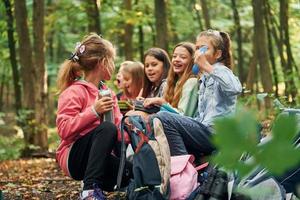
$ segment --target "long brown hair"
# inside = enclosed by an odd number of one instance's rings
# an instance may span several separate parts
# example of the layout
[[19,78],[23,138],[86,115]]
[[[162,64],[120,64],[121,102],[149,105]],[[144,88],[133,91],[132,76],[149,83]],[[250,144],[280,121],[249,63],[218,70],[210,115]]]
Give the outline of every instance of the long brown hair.
[[[144,55],[144,64],[145,62],[145,58],[148,56],[152,56],[163,63],[163,73],[161,77],[160,84],[156,87],[154,87],[154,84],[150,81],[146,75],[145,71],[145,67],[144,70],[143,89],[142,97],[146,98],[151,92],[154,92],[155,97],[156,95],[159,91],[158,89],[162,83],[163,79],[166,79],[171,63],[168,55],[166,51],[160,48],[149,48]],[[157,88],[157,91],[151,91],[154,89],[152,88]]]
[[114,56],[113,46],[109,41],[102,38],[98,35],[94,33],[91,33],[83,38],[83,40],[79,43],[75,49],[75,51],[69,59],[64,61],[61,65],[58,73],[57,84],[58,90],[58,94],[62,93],[66,88],[72,84],[80,75],[80,71],[86,72],[94,69],[100,60],[101,61],[107,62],[109,58]]
[[190,53],[191,59],[190,63],[188,65],[184,71],[181,77],[177,76],[179,75],[174,72],[174,70],[172,66],[168,73],[167,82],[167,86],[164,95],[164,99],[174,107],[177,108],[180,99],[182,94],[183,85],[190,77],[194,76],[192,73],[192,67],[194,62],[193,59],[195,50],[195,46],[193,43],[187,42],[183,42],[176,45],[173,50],[173,54],[177,47],[183,47]]
[[201,36],[205,36],[211,38],[211,40],[210,40],[213,46],[215,51],[217,50],[221,50],[222,51],[222,55],[221,58],[218,59],[218,62],[222,62],[225,66],[232,70],[233,68],[232,56],[231,47],[231,40],[229,34],[225,32],[214,30],[209,29],[209,30],[204,31],[199,33],[198,37],[197,35],[197,41]]

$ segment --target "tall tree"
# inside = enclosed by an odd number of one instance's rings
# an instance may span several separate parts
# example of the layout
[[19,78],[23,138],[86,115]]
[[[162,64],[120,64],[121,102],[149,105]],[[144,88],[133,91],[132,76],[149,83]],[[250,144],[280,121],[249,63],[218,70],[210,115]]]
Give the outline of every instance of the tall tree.
[[200,7],[199,7],[197,3],[196,5],[196,0],[192,0],[192,2],[194,5],[196,12],[196,16],[199,27],[199,30],[202,30],[200,31],[204,30],[203,27],[201,19],[200,13],[199,9],[200,11]]
[[[297,89],[292,74],[293,76],[293,66],[295,62],[294,61],[290,43],[289,35],[288,16],[288,0],[280,0],[280,40],[282,45],[285,46],[286,51],[287,61],[285,67],[285,73],[286,73],[288,77],[287,82],[288,82],[287,87],[287,93],[291,95],[292,101],[294,104],[295,102],[297,93]],[[294,69],[297,69],[296,65]]]
[[267,0],[263,3],[265,3],[264,8],[264,17],[266,25],[267,34],[268,42],[268,49],[270,57],[270,60],[272,68],[273,77],[275,88],[275,95],[277,98],[279,94],[278,93],[279,89],[278,82],[278,75],[276,65],[274,52],[273,45],[272,34],[270,22],[270,18],[267,5]]
[[88,17],[88,28],[89,32],[94,32],[98,34],[101,34],[101,30],[100,17],[99,10],[97,2],[97,0],[86,0],[84,3],[84,8],[85,6],[86,13]]
[[[280,28],[276,21],[276,20],[273,14],[272,13],[270,4],[268,0],[266,0],[265,3],[265,12],[267,12],[265,15],[269,16],[266,18],[269,19],[269,23],[266,24],[268,25],[267,28],[269,26],[272,37],[273,38],[276,45],[277,49],[280,59],[280,66],[283,72],[285,69],[286,63],[286,59],[284,55],[283,46],[279,36],[278,35],[279,30]],[[287,73],[283,73],[284,83],[286,89],[288,84],[288,82],[289,76],[288,78]],[[288,96],[288,91],[289,90],[285,89],[285,95]]]
[[44,15],[45,9],[44,0],[34,0],[33,3],[33,47],[34,59],[36,70],[36,81],[35,86],[36,84],[35,95],[36,102],[35,109],[35,118],[37,122],[38,129],[34,136],[34,144],[40,147],[42,151],[48,150],[47,126],[48,122],[47,113],[48,98],[47,77],[47,72],[45,64],[45,52],[44,45],[45,47],[44,26]]
[[232,7],[233,11],[233,16],[235,24],[235,29],[237,33],[237,46],[238,62],[238,66],[239,78],[242,84],[243,85],[245,81],[245,77],[244,73],[243,64],[244,60],[243,59],[243,52],[242,32],[242,28],[240,23],[240,19],[236,3],[236,0],[231,0]]
[[[140,61],[143,62],[144,56],[144,34],[143,25],[141,22],[138,26],[138,47],[139,51]],[[135,3],[134,3],[137,8],[139,4],[139,0],[135,0]],[[141,10],[137,10],[137,12],[142,12]]]
[[179,41],[178,35],[178,31],[176,29],[176,25],[177,21],[174,19],[174,15],[172,15],[173,11],[172,8],[170,8],[168,9],[169,15],[168,13],[169,28],[170,26],[168,37],[169,35],[169,39],[168,42],[170,42],[174,44],[177,44]]
[[133,49],[132,44],[133,32],[133,28],[134,28],[131,20],[127,20],[127,17],[131,15],[128,14],[132,11],[132,7],[131,0],[124,0],[124,7],[126,12],[124,13],[127,13],[126,17],[124,17],[125,22],[124,25],[124,44],[125,42],[124,47],[125,59],[128,60],[133,60]]
[[19,115],[19,111],[20,111],[22,106],[21,101],[21,92],[20,77],[17,63],[15,42],[14,33],[13,21],[14,21],[13,17],[12,8],[10,0],[3,0],[6,10],[6,17],[7,29],[8,45],[10,54],[9,55],[11,65],[12,69],[13,80],[14,90],[15,100],[15,104],[16,114]]
[[161,48],[166,49],[164,50],[168,51],[168,35],[167,16],[167,4],[165,0],[155,0],[155,18],[156,36],[156,45]]
[[205,28],[207,29],[211,28],[210,18],[209,11],[207,4],[207,1],[205,0],[200,0],[200,2],[202,9],[203,16],[205,24]]
[[[269,94],[273,92],[272,85],[272,79],[269,62],[269,58],[267,42],[266,37],[266,28],[264,22],[264,14],[263,16],[264,9],[263,11],[264,0],[252,0],[253,11],[254,21],[254,44],[255,42],[254,48],[256,49],[259,67],[262,85],[263,86],[264,92],[269,93]],[[267,97],[266,100],[266,106],[268,109],[271,105],[270,101]]]
[[24,97],[24,109],[31,112],[26,114],[26,119],[22,127],[26,146],[25,153],[31,153],[30,148],[30,144],[39,147],[38,152],[46,152],[48,148],[47,139],[47,122],[45,114],[47,102],[46,103],[47,96],[45,92],[47,90],[46,83],[46,78],[44,58],[44,0],[33,0],[33,28],[34,48],[32,48],[27,21],[27,9],[25,0],[19,0],[14,2],[16,23],[19,45],[19,53],[21,69]]
[[[254,83],[256,82],[257,78],[257,55],[256,48],[252,48],[252,57],[250,59],[249,68],[247,76],[246,85],[246,90],[250,90],[250,93],[254,93]],[[253,45],[253,47],[255,46],[254,37],[252,41]]]

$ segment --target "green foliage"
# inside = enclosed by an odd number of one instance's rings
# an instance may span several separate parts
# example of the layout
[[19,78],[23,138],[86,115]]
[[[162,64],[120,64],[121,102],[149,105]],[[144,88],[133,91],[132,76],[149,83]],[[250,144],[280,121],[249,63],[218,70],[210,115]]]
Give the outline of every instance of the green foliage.
[[7,136],[1,136],[0,134],[0,161],[5,160],[12,159],[16,159],[20,157],[21,153],[20,152],[22,151],[20,150],[24,148],[24,143],[23,139],[15,135],[13,136],[5,137]]
[[55,152],[55,151],[57,148],[60,142],[60,138],[57,132],[57,131],[56,127],[51,127],[53,128],[49,128],[48,131],[48,138],[49,152]]
[[[258,125],[254,117],[254,114],[246,111],[240,111],[238,115],[235,117],[221,119],[216,122],[216,133],[213,140],[219,151],[213,159],[214,162],[229,170],[236,170],[243,176],[245,175],[258,166],[264,167],[272,173],[278,175],[296,164],[300,162],[300,150],[294,148],[292,142],[299,130],[297,130],[297,122],[295,117],[293,116],[280,115],[274,123],[272,130],[272,139],[264,143],[258,144],[259,134],[257,130]],[[252,157],[246,162],[241,161],[241,158],[246,155]]]

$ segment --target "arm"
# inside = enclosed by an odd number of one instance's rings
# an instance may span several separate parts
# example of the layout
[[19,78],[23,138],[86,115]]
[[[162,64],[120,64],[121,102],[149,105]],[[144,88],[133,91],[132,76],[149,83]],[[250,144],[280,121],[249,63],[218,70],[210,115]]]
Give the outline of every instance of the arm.
[[236,95],[241,93],[242,91],[242,87],[240,82],[238,78],[234,75],[230,69],[220,64],[217,64],[213,66],[214,68],[212,72],[210,74],[211,77],[218,82],[221,89],[225,94],[230,95]]
[[167,103],[164,98],[160,97],[155,97],[151,98],[146,98],[144,101],[144,107],[148,107],[152,105],[155,105],[160,106],[165,103]]
[[208,73],[211,77],[218,82],[222,91],[227,95],[236,95],[242,92],[242,88],[241,84],[238,78],[232,73],[232,71],[221,63],[210,64],[206,58],[206,57],[205,53],[201,53],[198,51],[195,52],[195,57],[194,61],[199,67],[201,71]]
[[83,131],[96,121],[99,120],[96,115],[93,111],[92,106],[89,106],[83,109],[83,97],[78,96],[78,92],[75,88],[64,92],[59,98],[58,103],[57,117],[56,122],[58,130],[59,136],[64,140],[72,140],[75,138]]

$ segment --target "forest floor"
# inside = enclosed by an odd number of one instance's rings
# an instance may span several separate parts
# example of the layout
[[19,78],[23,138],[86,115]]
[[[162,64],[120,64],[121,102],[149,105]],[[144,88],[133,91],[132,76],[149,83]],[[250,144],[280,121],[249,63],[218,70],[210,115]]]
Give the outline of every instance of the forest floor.
[[[5,161],[0,162],[0,191],[2,191],[2,199],[0,196],[0,199],[9,200],[30,200],[48,200],[57,199],[61,200],[68,199],[79,199],[79,193],[81,189],[81,181],[75,181],[68,177],[64,175],[58,166],[54,158],[39,158],[37,159],[24,159]],[[112,192],[111,194],[107,194],[109,199],[114,199]]]

